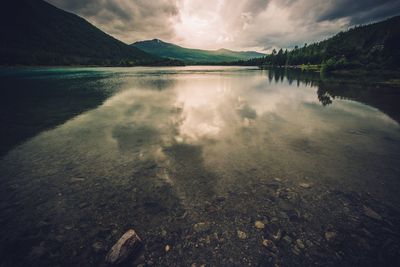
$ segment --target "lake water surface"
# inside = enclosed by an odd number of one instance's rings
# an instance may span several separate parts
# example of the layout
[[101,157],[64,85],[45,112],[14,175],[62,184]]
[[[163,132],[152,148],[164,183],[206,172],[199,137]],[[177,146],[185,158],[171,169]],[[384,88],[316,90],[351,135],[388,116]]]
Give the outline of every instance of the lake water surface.
[[[145,243],[142,256],[126,265],[163,266],[260,266],[359,266],[397,265],[400,258],[400,141],[399,110],[400,90],[381,83],[318,77],[320,75],[239,67],[181,67],[177,68],[56,68],[0,69],[1,95],[0,204],[1,266],[104,266],[104,255],[125,231],[133,227]],[[272,248],[263,246],[263,239],[273,240]],[[265,229],[257,229],[256,222],[265,224]]]

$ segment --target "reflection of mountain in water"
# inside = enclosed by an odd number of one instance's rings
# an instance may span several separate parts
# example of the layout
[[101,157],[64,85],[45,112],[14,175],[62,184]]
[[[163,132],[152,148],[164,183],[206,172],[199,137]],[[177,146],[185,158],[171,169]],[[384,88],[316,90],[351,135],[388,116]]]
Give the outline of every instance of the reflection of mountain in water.
[[[3,127],[0,136],[0,155],[5,153],[16,145],[44,130],[49,129],[61,124],[75,116],[87,110],[94,108],[102,103],[106,98],[108,94],[103,88],[106,86],[101,78],[97,76],[85,77],[75,77],[71,71],[68,75],[49,71],[45,77],[43,73],[38,73],[29,77],[22,78],[17,75],[4,76],[0,79],[3,90],[0,91],[0,123]],[[65,76],[56,76],[61,74]]]
[[310,72],[303,72],[299,70],[275,69],[268,70],[268,77],[270,82],[274,81],[276,82],[283,81],[285,77],[290,84],[295,82],[299,85],[301,83],[312,86],[318,86],[318,91],[317,92],[319,101],[325,106],[331,104],[336,99],[346,99],[356,101],[376,108],[385,113],[393,119],[400,123],[400,107],[398,104],[400,100],[400,92],[399,88],[383,84],[378,81],[367,82],[360,77],[354,78],[344,77],[321,77],[320,73]]

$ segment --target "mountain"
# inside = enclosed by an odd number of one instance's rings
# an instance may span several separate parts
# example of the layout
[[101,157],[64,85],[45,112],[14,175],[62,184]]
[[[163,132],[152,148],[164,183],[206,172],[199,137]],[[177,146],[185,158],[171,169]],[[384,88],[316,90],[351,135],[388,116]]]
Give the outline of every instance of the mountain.
[[279,50],[279,52],[274,52],[262,60],[258,60],[258,64],[275,65],[281,66],[286,65],[317,64],[321,64],[328,70],[348,68],[360,68],[375,69],[379,68],[392,69],[400,69],[400,15],[380,22],[371,24],[358,26],[344,32],[341,32],[334,36],[326,40],[299,48],[288,51]]
[[135,42],[131,46],[138,48],[142,50],[160,57],[164,57],[174,59],[181,60],[186,63],[191,64],[211,63],[226,62],[230,62],[240,60],[246,60],[252,58],[265,56],[264,54],[256,52],[250,51],[244,51],[240,52],[228,50],[227,49],[211,50],[191,49],[182,47],[171,43],[164,42],[158,39]]
[[43,0],[5,0],[1,1],[0,16],[0,65],[124,65],[147,64],[157,64],[162,60],[139,49],[128,45],[103,32],[82,18],[78,16],[55,7]]

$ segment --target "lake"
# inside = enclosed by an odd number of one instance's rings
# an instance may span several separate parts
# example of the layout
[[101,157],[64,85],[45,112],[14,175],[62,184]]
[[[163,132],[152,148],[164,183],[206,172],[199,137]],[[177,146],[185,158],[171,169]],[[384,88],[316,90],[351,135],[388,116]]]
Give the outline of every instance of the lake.
[[142,255],[129,262],[125,266],[312,266],[394,266],[400,262],[400,106],[400,88],[365,77],[357,79],[322,77],[318,74],[279,70],[263,70],[247,67],[195,67],[146,68],[0,68],[1,97],[0,202],[1,266],[105,266],[104,258],[111,246],[129,229],[135,229],[144,242]]

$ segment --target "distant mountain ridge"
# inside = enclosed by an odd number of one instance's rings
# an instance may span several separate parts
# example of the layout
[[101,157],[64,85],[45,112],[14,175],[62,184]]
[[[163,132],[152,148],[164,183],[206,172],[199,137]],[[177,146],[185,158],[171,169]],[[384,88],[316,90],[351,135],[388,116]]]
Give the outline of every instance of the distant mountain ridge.
[[144,51],[155,55],[161,57],[165,57],[173,59],[181,60],[188,64],[212,63],[225,62],[231,62],[239,60],[246,60],[251,58],[262,57],[266,55],[264,54],[252,51],[232,51],[227,49],[211,50],[194,49],[182,47],[171,43],[168,43],[158,39],[149,40],[136,42],[130,45]]
[[126,44],[103,32],[79,16],[62,10],[42,0],[3,0],[1,4],[0,15],[0,65],[123,65],[152,64],[161,61],[158,57]]

